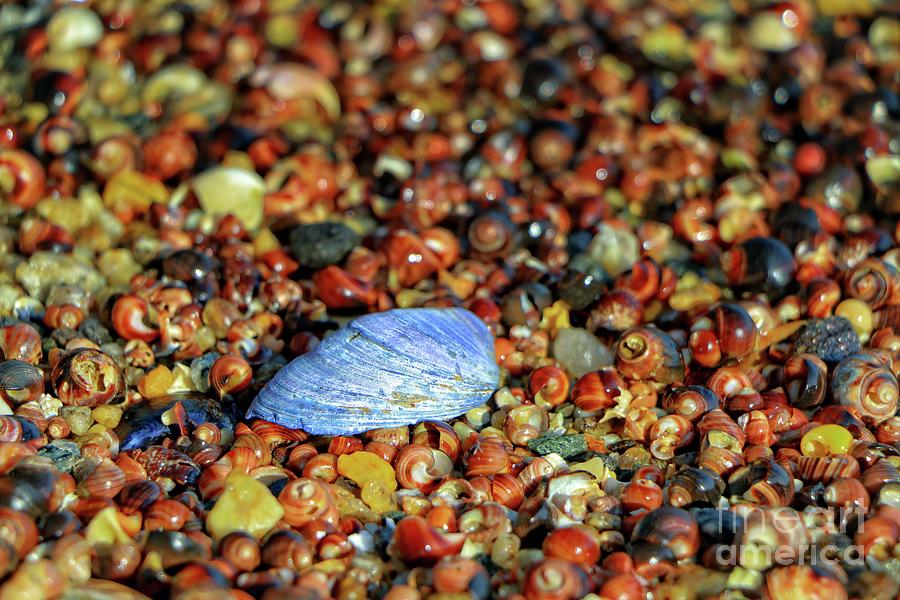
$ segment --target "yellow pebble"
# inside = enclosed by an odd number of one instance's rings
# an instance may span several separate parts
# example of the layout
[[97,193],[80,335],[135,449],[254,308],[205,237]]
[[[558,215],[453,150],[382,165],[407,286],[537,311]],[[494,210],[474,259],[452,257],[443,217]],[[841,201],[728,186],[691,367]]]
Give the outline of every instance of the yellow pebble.
[[118,426],[122,415],[122,410],[120,407],[111,405],[103,405],[93,408],[92,415],[96,423],[98,423],[110,429]]
[[865,343],[868,339],[873,329],[873,316],[871,308],[864,302],[856,299],[846,299],[839,303],[835,309],[835,315],[847,319],[859,337],[861,342]]
[[148,372],[144,376],[138,383],[138,390],[144,398],[154,398],[162,396],[166,394],[174,379],[173,375],[169,368],[163,365],[160,365]]
[[158,181],[135,171],[125,170],[117,173],[108,181],[103,193],[103,199],[106,206],[115,212],[134,210],[144,212],[155,202],[160,203],[165,202],[169,196],[169,192],[165,185]]
[[569,308],[567,304],[564,300],[558,300],[543,310],[540,328],[550,333],[551,337],[556,335],[559,330],[571,327],[569,316]]
[[259,540],[274,527],[285,513],[283,508],[265,485],[248,475],[235,471],[226,478],[224,491],[208,515],[206,526],[209,533],[216,542],[232,531],[245,531]]
[[361,499],[374,511],[381,513],[396,509],[396,506],[393,496],[393,490],[381,480],[371,480],[364,483],[361,489]]
[[826,424],[813,428],[802,437],[801,444],[801,453],[806,456],[822,456],[830,454],[844,454],[849,452],[854,440],[853,435],[844,427],[833,424]]
[[368,481],[380,481],[392,492],[396,490],[397,484],[393,467],[387,462],[373,453],[365,451],[359,451],[349,454],[344,454],[338,457],[337,465],[338,473],[354,482],[361,487]]
[[116,542],[129,542],[131,539],[124,529],[120,521],[118,513],[115,507],[110,506],[101,510],[91,520],[86,528],[85,537],[92,546],[101,545],[110,545]]
[[361,489],[361,498],[373,511],[384,512],[392,509],[394,505],[393,498],[393,493],[397,488],[397,483],[393,467],[387,462],[373,453],[364,451],[360,451],[339,456],[337,466],[339,474],[357,484]]

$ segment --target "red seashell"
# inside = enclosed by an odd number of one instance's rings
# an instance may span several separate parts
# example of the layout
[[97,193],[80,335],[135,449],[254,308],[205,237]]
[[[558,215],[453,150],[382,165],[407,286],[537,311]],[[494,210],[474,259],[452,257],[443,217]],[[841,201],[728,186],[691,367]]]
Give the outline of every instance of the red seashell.
[[407,489],[417,489],[426,494],[437,488],[440,484],[453,470],[453,463],[444,452],[422,445],[414,443],[406,446],[399,452],[394,464],[397,481],[401,486]]
[[392,544],[395,550],[404,561],[413,565],[432,565],[445,556],[455,555],[461,550],[466,538],[466,534],[458,533],[443,533],[432,528],[424,518],[416,516],[407,516],[398,522],[393,535]]
[[248,388],[251,383],[253,374],[251,366],[243,357],[232,354],[227,354],[216,359],[209,371],[209,380],[211,385],[221,397],[227,394],[235,394]]
[[43,197],[46,178],[44,169],[38,160],[27,151],[4,148],[0,148],[0,174],[5,179],[10,179],[14,182],[11,190],[8,190],[4,197],[15,206],[23,210],[27,210],[31,208]]
[[590,588],[586,574],[579,566],[567,561],[551,557],[538,561],[529,567],[522,582],[522,591],[528,599],[535,600],[575,599],[584,596]]
[[599,538],[596,531],[590,527],[582,525],[576,525],[552,530],[543,543],[543,551],[545,556],[558,558],[587,568],[597,564],[600,554]]
[[158,499],[148,508],[144,518],[143,528],[149,531],[159,530],[178,531],[190,520],[194,517],[194,513],[186,506],[180,502],[169,499]]
[[620,375],[612,368],[603,368],[584,375],[576,381],[572,391],[572,401],[579,409],[588,412],[592,412],[615,406],[623,390],[627,389],[627,385]]

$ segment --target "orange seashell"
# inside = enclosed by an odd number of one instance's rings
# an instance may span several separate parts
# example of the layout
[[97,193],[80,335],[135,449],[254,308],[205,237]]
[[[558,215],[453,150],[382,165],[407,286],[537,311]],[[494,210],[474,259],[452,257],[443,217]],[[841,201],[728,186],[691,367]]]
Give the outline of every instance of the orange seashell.
[[426,518],[429,525],[441,531],[452,533],[458,532],[458,526],[455,511],[450,506],[444,505],[438,505],[428,511]]
[[263,563],[272,567],[284,567],[297,570],[305,569],[311,565],[314,557],[314,553],[308,542],[299,534],[293,531],[282,530],[272,533],[264,543],[261,554],[261,559]]
[[683,381],[685,373],[684,359],[676,342],[666,333],[654,327],[635,327],[623,332],[616,345],[615,367],[623,377],[635,380],[650,380],[660,383],[670,384]]
[[813,568],[807,565],[778,566],[769,571],[766,576],[765,599],[770,600],[793,600],[799,598],[805,598],[811,600],[823,600],[827,599],[844,600],[848,598],[847,590],[840,580],[827,574],[826,570]]
[[633,478],[622,490],[620,497],[622,508],[629,513],[642,509],[649,511],[659,508],[662,504],[663,496],[662,488],[654,481],[646,479]]
[[588,412],[599,411],[616,405],[623,390],[627,389],[627,385],[620,375],[612,368],[607,367],[588,373],[577,380],[572,391],[572,401],[579,409]]
[[209,378],[210,384],[220,397],[230,394],[236,394],[248,388],[252,380],[253,373],[250,365],[243,357],[232,354],[227,354],[216,359],[209,371]]
[[218,553],[240,572],[253,571],[261,564],[261,550],[258,541],[252,536],[244,532],[236,531],[228,534],[221,539],[218,546]]
[[336,436],[329,441],[328,453],[338,456],[345,454],[349,454],[363,450],[363,444],[361,440],[357,438],[348,436]]
[[632,543],[639,542],[645,542],[662,545],[671,550],[675,558],[679,560],[695,555],[700,545],[699,529],[697,523],[691,513],[679,508],[665,506],[645,514],[637,523],[631,537]]
[[41,361],[42,353],[41,335],[29,325],[22,323],[0,328],[0,350],[6,360],[17,360],[34,365]]
[[156,482],[145,479],[132,482],[125,485],[118,495],[117,504],[124,515],[131,515],[145,512],[152,504],[162,497],[162,490]]
[[533,371],[529,378],[529,393],[537,404],[546,404],[552,407],[557,406],[565,402],[568,396],[570,384],[568,376],[561,368],[554,366],[543,366]]
[[454,429],[446,423],[438,421],[426,421],[418,424],[413,428],[412,443],[425,445],[443,452],[455,463],[460,456],[461,448],[461,443],[458,435]]
[[332,496],[327,484],[318,480],[304,477],[290,481],[278,495],[278,500],[286,512],[282,518],[284,522],[294,527],[300,527],[314,520],[323,520],[329,523],[337,522],[337,513]]
[[453,471],[453,463],[444,452],[416,443],[405,446],[398,454],[394,464],[397,481],[401,486],[407,489],[417,489],[426,494],[430,493],[440,485],[441,481]]
[[308,478],[317,479],[326,483],[332,483],[336,481],[339,475],[337,468],[337,457],[329,453],[322,453],[310,458],[307,462],[302,473],[303,477]]
[[503,506],[494,502],[486,502],[462,514],[458,519],[458,527],[460,531],[467,534],[467,538],[474,542],[483,543],[489,543],[500,535],[511,532],[512,526],[506,510]]
[[455,555],[461,550],[466,538],[466,534],[458,533],[443,533],[432,528],[424,518],[416,516],[407,516],[398,522],[393,535],[392,544],[394,549],[405,562],[414,565],[432,565],[445,556]]
[[598,563],[600,553],[600,547],[597,532],[593,528],[582,525],[574,525],[553,530],[545,539],[542,546],[545,556],[557,558],[588,568]]
[[103,404],[109,403],[125,392],[125,384],[123,374],[110,356],[98,350],[83,348],[67,352],[51,370],[50,380],[57,397],[67,406],[84,406],[93,407]]
[[482,587],[489,584],[489,577],[485,567],[474,559],[457,556],[445,556],[436,563],[432,570],[432,578],[436,592],[450,594],[463,594],[475,589],[475,586]]
[[194,513],[185,505],[175,500],[167,499],[157,499],[148,509],[144,516],[144,529],[151,531],[157,530],[178,531],[190,520],[194,518]]
[[662,407],[671,414],[680,415],[695,423],[707,412],[720,408],[721,400],[712,390],[704,386],[691,385],[674,387],[670,388],[663,398]]
[[579,598],[585,595],[590,588],[586,574],[579,566],[567,561],[552,557],[540,560],[529,567],[522,582],[522,592],[527,598],[537,600],[548,600],[560,598]]
[[24,513],[7,507],[0,507],[0,538],[12,546],[16,553],[16,557],[23,557],[38,544],[39,532],[33,519]]
[[491,476],[491,495],[494,500],[510,509],[515,510],[519,507],[524,500],[525,496],[524,486],[520,480],[511,474],[505,473],[502,473]]
[[509,458],[507,450],[500,441],[487,438],[478,441],[464,453],[463,460],[466,478],[481,475],[491,475],[508,471],[509,465]]
[[643,586],[634,574],[625,572],[614,575],[606,580],[600,588],[598,593],[601,597],[613,600],[641,600],[645,594]]
[[842,477],[858,478],[860,474],[859,462],[851,456],[844,454],[833,454],[831,455],[815,457],[801,456],[797,458],[797,477],[807,482],[821,482],[828,485],[832,480]]
[[525,446],[531,440],[536,438],[546,431],[549,425],[549,415],[546,408],[535,404],[516,407],[508,412],[503,426],[504,432],[509,440],[516,446]]
[[112,460],[105,459],[93,464],[82,463],[80,472],[76,469],[76,475],[80,480],[78,488],[79,495],[84,498],[98,497],[103,498],[112,498],[118,494],[124,486],[126,481],[125,474]]

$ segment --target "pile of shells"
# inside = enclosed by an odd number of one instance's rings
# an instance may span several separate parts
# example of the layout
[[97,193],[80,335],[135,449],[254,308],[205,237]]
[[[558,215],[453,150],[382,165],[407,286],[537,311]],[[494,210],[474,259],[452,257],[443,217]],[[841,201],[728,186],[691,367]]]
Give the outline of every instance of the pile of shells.
[[109,598],[418,599],[897,598],[900,579],[900,17],[889,0],[698,1],[648,0],[345,2],[251,0],[197,1],[0,2],[0,600]]

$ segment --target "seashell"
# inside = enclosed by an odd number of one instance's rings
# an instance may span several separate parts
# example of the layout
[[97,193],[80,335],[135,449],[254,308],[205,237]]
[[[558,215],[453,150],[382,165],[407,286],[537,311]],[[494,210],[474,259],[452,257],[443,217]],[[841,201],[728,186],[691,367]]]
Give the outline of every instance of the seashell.
[[469,311],[457,308],[444,309],[418,308],[393,310],[361,317],[327,338],[314,350],[296,359],[276,375],[262,390],[251,405],[246,417],[263,419],[314,434],[349,435],[376,428],[401,426],[427,420],[443,420],[457,416],[487,401],[497,386],[499,375],[491,335],[485,324]]
[[479,600],[484,600],[490,597],[491,587],[490,578],[486,569],[481,563],[474,559],[460,556],[448,556],[441,559],[432,570],[432,575],[435,588],[439,593],[452,595],[459,594]]
[[66,406],[85,406],[92,407],[109,403],[124,392],[125,386],[123,373],[110,356],[101,351],[89,348],[79,348],[64,355],[51,370],[50,380],[56,395]]
[[663,398],[662,407],[671,414],[677,414],[695,422],[708,412],[720,408],[721,401],[717,395],[707,387],[695,385],[679,386],[670,388]]
[[118,506],[123,514],[128,515],[142,513],[151,505],[163,495],[159,485],[154,481],[144,479],[126,484],[119,493],[118,500]]
[[633,530],[631,539],[632,543],[643,542],[662,545],[670,550],[676,559],[680,560],[695,555],[700,545],[700,537],[698,524],[692,515],[687,511],[676,507],[664,506],[642,516]]
[[832,455],[812,457],[806,456],[797,457],[797,477],[807,482],[821,482],[826,484],[837,478],[844,477],[859,478],[860,470],[858,461],[850,455],[844,454],[832,454]]
[[450,474],[453,469],[453,463],[444,452],[419,444],[411,444],[404,447],[397,456],[394,466],[398,483],[405,489],[417,489],[427,494],[436,489],[444,478]]
[[557,598],[581,598],[589,591],[590,585],[586,574],[582,568],[570,562],[556,558],[545,558],[529,566],[522,583],[522,589],[526,598],[537,600],[549,600]]
[[832,379],[832,394],[839,405],[856,408],[867,425],[877,425],[895,415],[900,397],[900,388],[896,377],[892,371],[891,359],[886,352],[878,350],[871,350],[847,356],[836,366]]
[[44,380],[42,371],[31,364],[17,360],[8,360],[0,363],[0,400],[6,401],[11,406],[17,406],[38,399],[44,389]]
[[262,562],[272,567],[286,567],[299,570],[309,567],[313,561],[313,550],[304,537],[293,531],[283,530],[272,533],[265,542],[261,554]]
[[697,504],[708,504],[715,505],[725,490],[725,483],[719,475],[712,471],[703,467],[686,467],[672,476],[669,483],[668,492],[669,503],[673,506],[680,507]]
[[744,498],[762,506],[776,507],[789,505],[794,495],[794,482],[789,472],[774,460],[770,458],[760,458],[736,470],[730,477],[728,482],[730,490],[735,494],[742,494]]
[[252,536],[242,531],[236,531],[228,534],[222,538],[219,543],[219,554],[240,571],[253,571],[258,567],[261,561],[261,553],[259,542]]
[[768,571],[766,578],[765,597],[774,600],[789,600],[797,598],[833,598],[837,600],[848,598],[847,590],[840,580],[829,575],[827,570],[802,564],[797,565],[780,566]]
[[670,335],[654,327],[637,327],[626,331],[620,336],[616,348],[615,365],[620,374],[629,379],[640,380],[645,379],[667,384],[678,382],[684,380],[685,370],[684,360],[678,345]]
[[[455,463],[459,457],[461,450],[461,444],[459,436],[453,428],[446,423],[438,421],[426,421],[418,424],[413,428],[412,443],[425,445],[443,452]],[[391,443],[386,440],[382,440],[387,443]]]
[[444,533],[433,529],[423,517],[415,516],[407,516],[398,522],[393,535],[392,544],[398,555],[407,563],[429,565],[433,564],[445,556],[457,554],[462,548],[466,538],[466,534],[458,533]]

